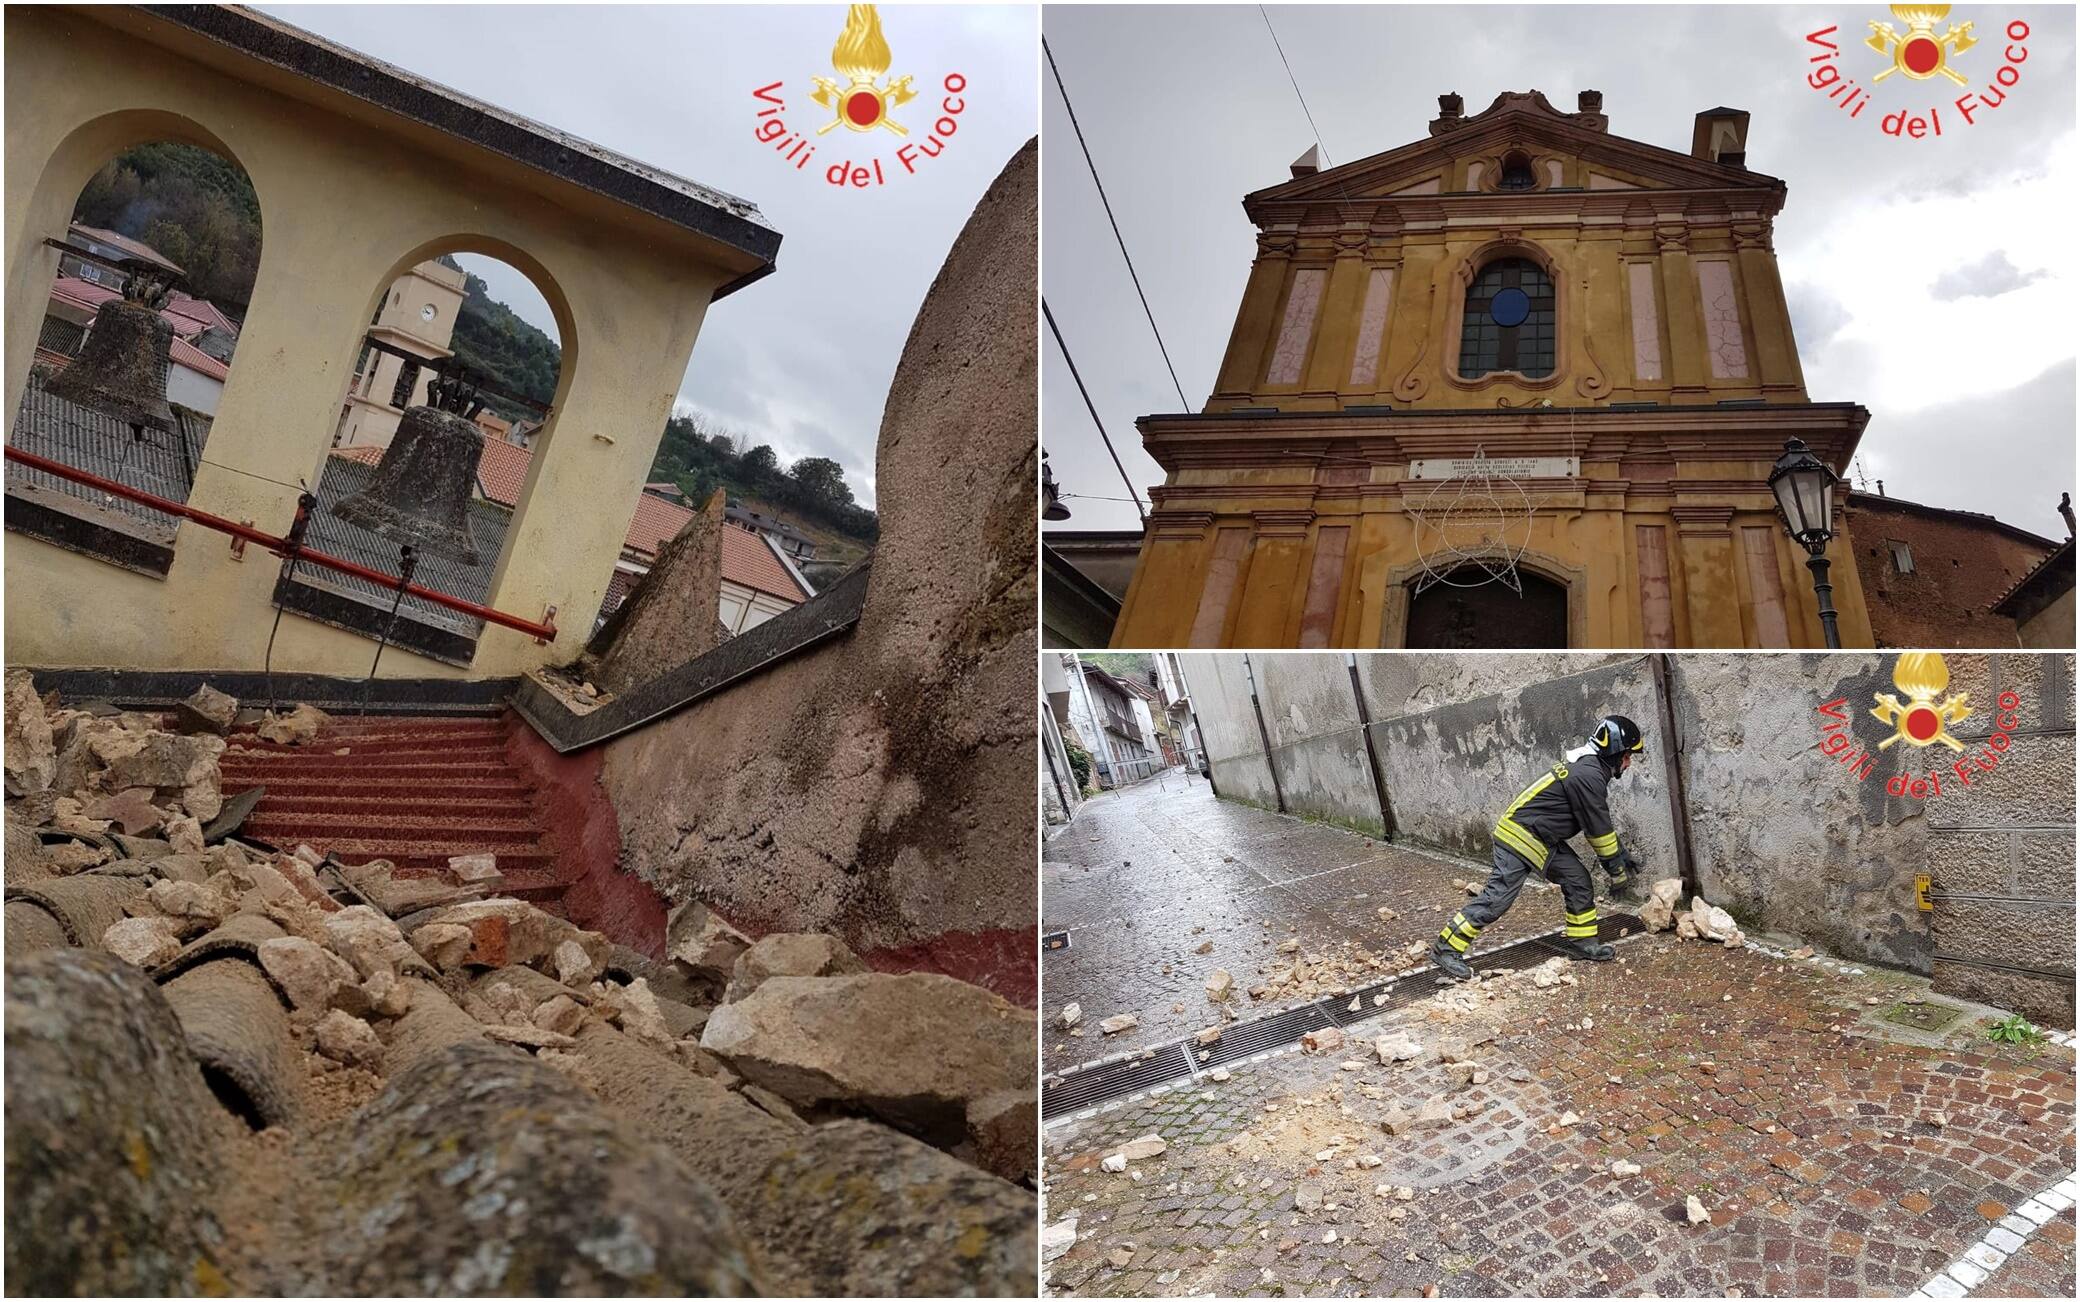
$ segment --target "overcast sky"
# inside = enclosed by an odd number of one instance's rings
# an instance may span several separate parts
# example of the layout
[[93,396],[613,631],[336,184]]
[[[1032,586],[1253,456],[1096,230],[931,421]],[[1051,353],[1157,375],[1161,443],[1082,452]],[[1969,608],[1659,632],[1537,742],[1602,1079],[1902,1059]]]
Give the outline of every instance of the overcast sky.
[[[808,172],[797,172],[755,137],[755,87],[783,80],[789,125],[815,126],[810,77],[833,76],[829,53],[845,22],[846,5],[797,6],[260,6],[282,19],[493,104],[567,131],[652,165],[753,201],[783,237],[776,273],[716,304],[708,315],[678,398],[775,447],[784,463],[809,455],[838,459],[859,500],[872,505],[876,441],[886,392],[914,316],[954,238],[993,178],[1036,129],[1036,15],[1031,6],[878,6],[895,76],[911,74],[920,97],[892,116],[918,140],[931,130],[932,90],[949,71],[967,77],[966,108],[944,153],[880,190],[838,190],[824,182],[821,168],[849,147],[864,162],[872,149],[892,168],[895,141],[838,130],[824,139]],[[514,311],[555,334],[545,303],[517,272],[485,258],[462,258]]]
[[[1961,91],[1895,76],[1872,88],[1873,104],[1854,122],[1806,83],[1807,33],[1835,22],[1847,70],[1863,85],[1885,65],[1861,41],[1881,7],[1268,7],[1331,162],[1345,163],[1425,138],[1441,92],[1461,92],[1470,116],[1506,90],[1538,89],[1565,112],[1582,89],[1602,90],[1611,133],[1687,153],[1696,112],[1724,104],[1751,112],[1748,165],[1789,185],[1774,237],[1812,400],[1860,402],[1873,413],[1859,455],[1863,474],[1902,498],[1986,513],[2057,539],[2066,535],[2054,505],[2074,484],[2075,409],[2073,219],[2076,171],[2072,8],[1953,9],[1953,19],[1976,19],[1979,44],[1956,61],[1982,87],[2002,61],[2001,25],[2014,15],[2030,24],[2026,61],[2005,103],[1968,128],[1946,110],[1941,139],[1894,140],[1875,129],[1883,111],[1951,102]],[[1281,181],[1314,138],[1256,6],[1230,7],[1049,7],[1044,29],[1192,410],[1208,397],[1254,253],[1254,230],[1240,209],[1243,194]],[[1160,484],[1162,470],[1141,451],[1133,418],[1180,407],[1108,227],[1051,76],[1043,68],[1044,293],[1135,485]],[[1051,339],[1043,339],[1044,431],[1054,475],[1070,493],[1126,495]],[[1068,529],[1136,528],[1132,505],[1072,498]]]

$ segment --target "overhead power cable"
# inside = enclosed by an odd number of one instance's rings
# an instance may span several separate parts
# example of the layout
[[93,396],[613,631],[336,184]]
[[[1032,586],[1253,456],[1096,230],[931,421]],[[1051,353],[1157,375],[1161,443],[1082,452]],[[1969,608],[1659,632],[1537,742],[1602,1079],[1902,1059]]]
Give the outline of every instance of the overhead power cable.
[[[1257,8],[1288,77],[1314,138],[1315,147],[1320,156],[1320,171],[1331,172],[1334,166],[1293,71],[1264,6],[1260,3]],[[1339,211],[1346,221],[1350,221],[1349,194],[1340,178],[1337,186]]]
[[1181,410],[1189,411],[1191,405],[1185,396],[1149,304],[1098,173],[1052,54],[1043,35],[1043,50],[1093,181],[1133,284],[1179,398]]
[[1043,295],[1042,301],[1043,313],[1058,348],[1062,353],[1092,419],[1134,503],[1143,526],[1147,524],[1147,514],[1131,480],[1123,466],[1101,419],[1083,382]]

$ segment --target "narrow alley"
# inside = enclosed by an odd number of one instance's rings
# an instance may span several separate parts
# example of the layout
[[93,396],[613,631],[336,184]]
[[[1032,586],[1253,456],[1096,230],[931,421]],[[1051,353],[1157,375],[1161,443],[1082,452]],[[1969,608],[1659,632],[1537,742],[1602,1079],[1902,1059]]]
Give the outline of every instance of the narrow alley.
[[[1414,995],[1297,1044],[1194,1067],[1190,1077],[1050,1115],[1043,1134],[1043,1270],[1055,1294],[1318,1296],[2072,1296],[2074,1277],[2074,1058],[2070,1040],[1995,1045],[1986,1034],[1998,1011],[1931,992],[1926,979],[1835,960],[1792,937],[1756,934],[1733,946],[1623,925],[1602,905],[1617,962],[1520,965],[1467,986],[1440,988],[1426,969],[1399,984]],[[1477,868],[1226,801],[1177,772],[1094,799],[1045,848],[1045,926],[1071,932],[1071,948],[1044,957],[1044,1060],[1054,1088],[1110,1056],[1144,1054],[1224,1023],[1227,1036],[1268,1009],[1350,991],[1409,967]],[[1558,927],[1557,896],[1528,892],[1482,943],[1496,948]],[[1203,985],[1216,966],[1229,968],[1237,990],[1217,1005]],[[1098,1023],[1124,1012],[1139,1025],[1107,1036]]]

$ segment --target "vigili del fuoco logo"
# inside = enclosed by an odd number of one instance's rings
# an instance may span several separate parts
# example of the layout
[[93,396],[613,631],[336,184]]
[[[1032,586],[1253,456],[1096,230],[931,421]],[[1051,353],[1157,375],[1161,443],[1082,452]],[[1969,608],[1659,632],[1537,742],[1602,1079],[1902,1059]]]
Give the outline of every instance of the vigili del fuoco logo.
[[[812,127],[787,122],[789,81],[775,81],[752,91],[758,105],[753,135],[801,173],[819,169],[827,184],[842,188],[874,188],[916,173],[925,161],[941,156],[958,130],[960,117],[966,110],[967,77],[956,71],[939,77],[941,96],[936,102],[910,107],[924,97],[914,88],[915,74],[888,75],[895,60],[874,4],[852,4],[829,59],[836,76],[808,76],[808,102],[824,112]],[[827,147],[837,157],[835,161],[816,158]],[[831,137],[841,127],[848,134]]]
[[[1854,121],[1875,103],[1890,102],[1873,121],[1880,133],[1902,139],[1936,138],[1979,124],[2005,103],[2009,92],[2019,84],[2028,53],[2029,24],[2016,18],[2000,28],[2005,39],[1998,50],[1980,50],[1974,21],[1948,22],[1952,5],[1905,4],[1888,7],[1904,30],[1885,20],[1869,20],[1862,46],[1843,49],[1844,31],[1833,24],[1805,36],[1811,68],[1805,79]],[[1872,91],[1855,78],[1866,75]],[[1923,88],[1939,77],[1943,83]]]
[[[2012,735],[2020,726],[2021,697],[2011,690],[1999,693],[1992,730],[1974,750],[1949,732],[1973,714],[1966,692],[1948,693],[1949,670],[1941,654],[1915,651],[1898,656],[1891,678],[1907,700],[1892,692],[1875,693],[1869,714],[1892,731],[1877,741],[1876,750],[1881,753],[1902,742],[1912,749],[1899,754],[1910,755],[1940,746],[1953,754],[1933,753],[1940,761],[1919,778],[1909,768],[1926,760],[1904,760],[1902,768],[1885,779],[1886,791],[1892,796],[1923,800],[1943,796],[1947,782],[1951,791],[1969,788],[1977,777],[1993,772],[2012,743]],[[1875,775],[1878,758],[1858,740],[1851,725],[1855,718],[1846,696],[1819,705],[1821,739],[1817,749],[1844,768],[1852,780],[1861,782]]]

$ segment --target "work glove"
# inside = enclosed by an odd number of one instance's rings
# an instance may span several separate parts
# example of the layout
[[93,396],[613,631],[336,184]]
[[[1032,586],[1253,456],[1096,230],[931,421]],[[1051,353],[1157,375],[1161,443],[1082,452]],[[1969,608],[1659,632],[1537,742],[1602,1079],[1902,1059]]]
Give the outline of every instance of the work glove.
[[1600,861],[1609,879],[1612,895],[1623,893],[1630,885],[1632,871],[1634,864],[1628,850],[1621,846],[1617,855]]

